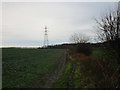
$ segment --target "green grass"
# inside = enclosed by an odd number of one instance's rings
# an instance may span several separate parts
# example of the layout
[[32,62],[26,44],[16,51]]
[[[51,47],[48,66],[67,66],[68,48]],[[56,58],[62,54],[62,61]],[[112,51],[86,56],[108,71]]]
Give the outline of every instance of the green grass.
[[[53,72],[57,66],[57,62],[59,57],[64,50],[60,49],[26,49],[10,48],[2,49],[2,81],[2,87],[5,88],[12,88],[17,87],[15,88],[26,87],[24,88],[30,87],[34,87],[35,83],[36,84],[40,85],[37,87],[41,87],[44,83],[46,81],[42,78],[47,74],[49,74]],[[37,83],[35,82],[36,80],[37,82]],[[39,83],[38,81],[39,79]]]
[[70,72],[72,64],[72,62],[71,61],[67,61],[66,64],[66,66],[62,74],[58,80],[56,80],[58,81],[54,83],[53,88],[68,88],[68,79]]
[[82,72],[80,72],[79,68],[80,70],[80,64],[76,62],[75,69],[74,76],[73,80],[74,78],[73,82],[74,80],[74,88],[83,88],[84,87],[84,83],[82,79],[84,78],[82,77],[84,77]]
[[105,55],[105,50],[101,49],[93,49],[92,52],[91,56],[95,58],[103,58]]
[[105,49],[95,49],[94,51],[93,49],[91,56],[96,59],[103,59],[108,60],[113,63],[116,64],[117,62],[118,57],[117,57],[115,53],[109,50]]

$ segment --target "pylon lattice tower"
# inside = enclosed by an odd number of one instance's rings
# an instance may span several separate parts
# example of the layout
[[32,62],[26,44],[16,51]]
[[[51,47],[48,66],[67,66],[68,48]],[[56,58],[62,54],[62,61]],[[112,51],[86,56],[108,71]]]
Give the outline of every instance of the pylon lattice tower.
[[120,0],[118,3],[118,10],[120,16]]
[[48,45],[48,38],[47,27],[45,25],[44,31],[45,29],[44,40],[44,47],[47,47]]

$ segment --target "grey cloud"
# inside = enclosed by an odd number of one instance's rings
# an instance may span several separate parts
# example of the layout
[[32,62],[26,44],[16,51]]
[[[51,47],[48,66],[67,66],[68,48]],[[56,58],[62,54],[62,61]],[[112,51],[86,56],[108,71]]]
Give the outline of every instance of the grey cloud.
[[[89,3],[71,3],[73,2],[69,3],[60,3],[50,2],[52,3],[47,2],[45,3],[41,2],[37,3],[33,2],[26,2],[28,3],[22,2],[21,3],[15,2],[17,3],[9,2],[11,3],[6,2],[8,3],[3,3],[2,13],[3,15],[2,20],[3,18],[3,34],[2,32],[3,37],[3,41],[4,41],[3,45],[16,45],[16,43],[18,43],[17,45],[30,45],[30,46],[34,44],[34,45],[38,45],[39,44],[34,42],[40,42],[40,45],[44,45],[41,43],[43,42],[44,34],[44,26],[46,25],[48,28],[49,42],[50,40],[51,44],[55,43],[68,42],[69,40],[70,35],[75,32],[83,32],[89,35],[94,35],[93,32],[90,31],[95,28],[91,27],[94,25],[93,18],[95,17],[99,17],[101,12],[102,11],[109,6],[113,5],[115,3],[93,3],[95,2]],[[32,43],[27,43],[27,42],[31,42]]]

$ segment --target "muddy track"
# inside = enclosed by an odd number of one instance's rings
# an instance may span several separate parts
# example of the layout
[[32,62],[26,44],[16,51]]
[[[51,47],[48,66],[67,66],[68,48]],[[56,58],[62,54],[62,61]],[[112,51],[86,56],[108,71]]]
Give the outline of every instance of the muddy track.
[[68,79],[68,88],[74,88],[73,78],[75,70],[75,64],[73,62],[72,65]]
[[42,87],[45,88],[51,88],[54,82],[58,80],[58,79],[62,73],[65,67],[66,59],[67,51],[64,51],[59,58],[57,63],[58,65],[58,66],[55,71],[51,74],[50,75],[46,75],[44,78],[46,79],[46,82],[44,86]]

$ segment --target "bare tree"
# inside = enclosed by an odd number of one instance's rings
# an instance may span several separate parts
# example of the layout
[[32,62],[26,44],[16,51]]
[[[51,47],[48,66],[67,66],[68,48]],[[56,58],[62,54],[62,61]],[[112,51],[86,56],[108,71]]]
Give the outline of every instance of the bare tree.
[[105,42],[109,43],[106,45],[109,45],[118,55],[120,58],[120,1],[118,4],[118,8],[114,10],[113,10],[108,13],[103,17],[99,20],[96,20],[97,25],[98,29],[98,33],[99,39],[100,39],[104,42]]
[[89,36],[86,35],[81,33],[73,33],[75,34],[71,35],[70,40],[71,41],[75,43],[87,43],[89,40]]
[[73,51],[78,53],[82,53],[86,55],[90,55],[91,53],[92,48],[91,47],[90,43],[87,42],[90,40],[90,37],[82,33],[73,33],[75,34],[71,35],[70,40],[71,41],[74,43],[76,43],[76,46],[75,46],[71,48],[72,50]]
[[106,17],[100,18],[102,19],[98,21],[97,19],[96,21],[98,25],[99,30],[101,30],[101,33],[99,33],[99,38],[100,36],[101,40],[107,41],[111,40],[115,40],[119,38],[120,38],[120,12],[117,10],[113,12],[109,12],[109,13],[104,16]]

